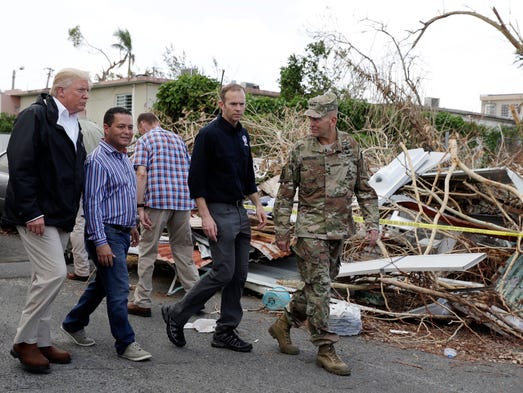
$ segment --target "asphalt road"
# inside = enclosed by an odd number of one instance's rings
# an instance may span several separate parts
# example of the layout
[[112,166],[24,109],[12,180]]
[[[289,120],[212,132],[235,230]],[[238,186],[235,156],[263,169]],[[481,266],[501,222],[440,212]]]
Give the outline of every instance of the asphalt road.
[[[155,275],[155,302],[152,319],[129,316],[138,342],[154,355],[152,360],[139,363],[130,362],[116,356],[113,339],[110,333],[104,303],[94,313],[87,331],[98,343],[94,347],[83,348],[75,346],[59,330],[60,323],[82,293],[85,284],[67,280],[54,305],[53,336],[55,345],[72,352],[73,362],[67,365],[52,365],[52,373],[45,375],[32,375],[23,371],[18,361],[12,358],[9,353],[24,300],[29,278],[29,266],[17,236],[0,235],[0,294],[2,301],[0,324],[0,392],[90,392],[143,392],[325,392],[352,391],[366,393],[386,392],[463,393],[522,393],[523,370],[522,366],[493,363],[472,363],[416,351],[399,349],[382,343],[365,341],[360,337],[343,337],[336,347],[338,352],[352,367],[352,375],[348,377],[334,376],[317,367],[315,363],[316,350],[309,341],[305,330],[292,329],[293,340],[302,350],[296,357],[278,353],[276,342],[266,331],[276,316],[263,310],[260,297],[248,293],[243,297],[244,317],[239,329],[240,334],[255,345],[252,353],[239,353],[210,346],[211,334],[186,330],[187,345],[183,348],[174,347],[167,338],[160,310],[161,305],[175,301],[182,295],[165,296],[173,272],[159,266]],[[216,310],[219,305],[219,294],[205,305],[209,314],[203,318],[217,318]],[[136,272],[130,269],[131,282],[136,282]]]

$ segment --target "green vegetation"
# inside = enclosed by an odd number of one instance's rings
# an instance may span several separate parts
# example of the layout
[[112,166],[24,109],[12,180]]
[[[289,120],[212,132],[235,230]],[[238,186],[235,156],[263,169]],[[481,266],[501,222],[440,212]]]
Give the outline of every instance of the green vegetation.
[[305,55],[298,55],[294,54],[290,55],[286,66],[280,68],[280,85],[281,97],[286,100],[290,101],[296,97],[310,97],[332,89],[335,76],[329,74],[329,70],[326,66],[332,51],[328,48],[323,40],[319,40],[308,45],[305,50]]
[[175,122],[182,118],[190,120],[201,117],[201,113],[210,114],[216,111],[217,107],[219,82],[206,76],[199,74],[183,74],[175,80],[162,84],[159,89],[157,95],[157,100],[154,109],[161,112]]
[[13,125],[16,117],[17,116],[1,112],[3,113],[0,113],[0,133],[9,133],[12,131]]

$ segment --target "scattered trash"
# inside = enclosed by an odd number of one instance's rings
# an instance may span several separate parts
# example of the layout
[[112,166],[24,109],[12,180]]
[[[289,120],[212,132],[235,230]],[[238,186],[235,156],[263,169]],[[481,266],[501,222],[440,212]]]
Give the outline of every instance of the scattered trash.
[[457,351],[455,349],[446,347],[443,352],[446,357],[450,359],[455,358],[457,355]]
[[391,334],[406,335],[411,334],[413,333],[405,330],[390,329],[389,331]]
[[338,301],[330,304],[330,309],[329,328],[332,332],[342,336],[349,336],[360,335],[362,328],[361,313],[359,308],[355,305],[344,301]]
[[215,330],[216,324],[216,320],[214,319],[209,319],[201,318],[203,319],[198,319],[191,323],[187,323],[184,325],[184,329],[189,329],[191,328],[196,330],[199,332],[203,333],[207,333],[214,332]]
[[276,311],[283,310],[287,305],[290,301],[290,295],[288,291],[283,287],[274,287],[271,289],[267,289],[262,298],[262,301],[265,307],[272,311]]
[[410,311],[410,313],[417,314],[424,314],[435,315],[446,316],[451,315],[451,306],[447,300],[442,298],[438,298],[437,301],[414,309]]

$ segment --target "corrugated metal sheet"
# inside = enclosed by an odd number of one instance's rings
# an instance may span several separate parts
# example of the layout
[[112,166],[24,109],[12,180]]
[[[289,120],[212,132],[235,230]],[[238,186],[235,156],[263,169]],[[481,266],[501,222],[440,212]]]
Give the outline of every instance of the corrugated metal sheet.
[[517,252],[508,259],[496,283],[495,289],[504,300],[506,304],[510,307],[512,311],[518,311],[519,313],[523,313],[523,255]]
[[251,246],[255,248],[261,252],[264,256],[270,260],[282,258],[290,254],[282,251],[277,247],[274,234],[265,233],[252,229]]

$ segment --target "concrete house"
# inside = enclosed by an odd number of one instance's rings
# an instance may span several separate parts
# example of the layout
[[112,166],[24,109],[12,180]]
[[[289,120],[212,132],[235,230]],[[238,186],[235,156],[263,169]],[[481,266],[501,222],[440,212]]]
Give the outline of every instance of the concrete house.
[[[91,121],[103,127],[103,115],[108,108],[115,106],[121,106],[130,110],[134,117],[143,112],[150,111],[156,100],[156,95],[161,84],[171,81],[170,79],[158,78],[146,76],[137,76],[130,78],[124,78],[99,82],[93,84],[85,113],[80,114],[80,117]],[[1,94],[0,107],[0,112],[16,114],[33,103],[38,95],[43,92],[47,92],[51,89],[35,90],[26,91],[16,90],[8,90]],[[248,93],[259,96],[278,97],[279,93],[260,89],[257,85],[242,83]]]
[[523,94],[487,94],[480,96],[481,104],[481,112],[487,115],[495,116],[514,119],[511,107],[513,107],[519,120],[523,118]]
[[[98,82],[93,84],[85,113],[80,114],[80,117],[85,118],[101,126],[103,121],[103,115],[108,108],[115,106],[121,106],[130,110],[135,117],[140,113],[151,110],[153,105],[156,100],[156,95],[161,84],[169,81],[169,79],[157,78],[146,76],[136,76],[136,77]],[[32,104],[40,93],[49,91],[49,89],[44,89],[40,90],[32,90],[28,91],[12,90],[7,91],[2,94],[2,112],[15,114]]]

